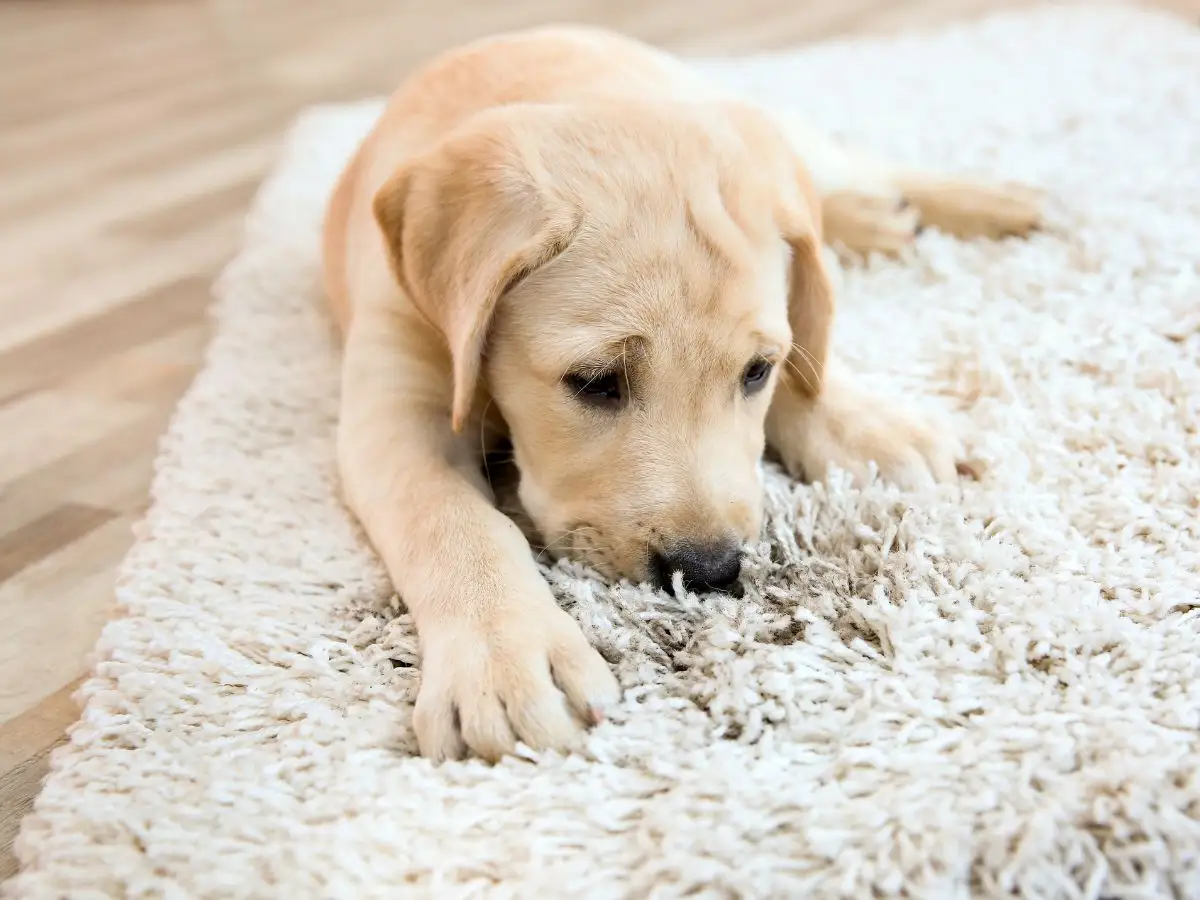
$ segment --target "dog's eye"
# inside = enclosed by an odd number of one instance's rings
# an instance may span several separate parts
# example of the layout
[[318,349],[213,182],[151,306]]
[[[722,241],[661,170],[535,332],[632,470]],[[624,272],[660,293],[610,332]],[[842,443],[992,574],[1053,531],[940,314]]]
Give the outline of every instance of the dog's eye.
[[743,372],[742,379],[742,390],[748,396],[755,394],[764,388],[774,365],[764,358],[757,358],[749,363]]
[[589,405],[607,407],[619,405],[622,397],[620,373],[572,373],[565,376],[564,382],[574,398]]

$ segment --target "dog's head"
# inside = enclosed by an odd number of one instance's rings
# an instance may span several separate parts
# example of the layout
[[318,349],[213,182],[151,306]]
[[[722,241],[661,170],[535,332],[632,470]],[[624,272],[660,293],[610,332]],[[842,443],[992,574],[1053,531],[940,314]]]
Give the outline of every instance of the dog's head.
[[819,210],[800,166],[780,134],[755,112],[735,106],[632,105],[586,109],[514,106],[482,115],[395,174],[376,196],[375,208],[401,287],[447,339],[454,367],[453,428],[462,430],[485,391],[508,423],[520,478],[520,500],[552,553],[582,558],[609,575],[668,583],[677,569],[693,587],[724,588],[737,580],[743,543],[756,537],[760,528],[765,416],[779,379],[792,379],[796,390],[817,390],[834,302],[821,258]]

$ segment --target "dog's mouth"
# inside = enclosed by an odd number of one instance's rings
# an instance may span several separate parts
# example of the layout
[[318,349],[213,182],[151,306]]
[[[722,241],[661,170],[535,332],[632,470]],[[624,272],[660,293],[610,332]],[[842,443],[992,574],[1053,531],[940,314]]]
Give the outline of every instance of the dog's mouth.
[[613,578],[620,577],[621,573],[605,544],[601,539],[601,531],[594,525],[587,522],[577,522],[572,524],[553,540],[544,543],[539,551],[539,559],[544,553],[552,559],[567,558],[584,563],[596,570],[605,577]]
[[[575,520],[548,539],[525,510],[519,495],[520,473],[515,461],[511,441],[503,438],[482,460],[482,470],[493,492],[497,508],[518,526],[529,543],[539,563],[551,563],[563,558],[587,565],[604,578],[613,579],[626,578],[635,583],[649,583],[674,594],[674,572],[663,566],[661,555],[655,552],[648,537],[642,550],[634,554],[635,560],[625,559],[626,565],[620,565],[620,556],[605,538],[603,530],[591,521]],[[740,581],[719,584],[691,583],[685,578],[684,589],[705,593],[718,592],[737,597],[743,592]]]
[[575,521],[548,540],[528,513],[520,499],[519,489],[521,476],[515,458],[511,441],[504,437],[484,457],[481,467],[494,496],[496,507],[515,523],[529,542],[539,562],[549,562],[564,558],[575,560],[590,566],[607,578],[621,577],[620,567],[616,565],[598,527],[588,521]]
[[676,595],[675,582],[681,579],[684,591],[704,594],[717,593],[741,599],[744,592],[739,565],[737,571],[721,577],[697,580],[693,574],[675,571],[661,553],[657,552],[648,544],[639,557],[640,571],[630,571],[621,567],[601,538],[601,531],[591,523],[579,522],[564,530],[555,540],[536,546],[539,560],[566,558],[586,564],[603,576],[611,579],[626,578],[635,583],[647,583],[671,594]]

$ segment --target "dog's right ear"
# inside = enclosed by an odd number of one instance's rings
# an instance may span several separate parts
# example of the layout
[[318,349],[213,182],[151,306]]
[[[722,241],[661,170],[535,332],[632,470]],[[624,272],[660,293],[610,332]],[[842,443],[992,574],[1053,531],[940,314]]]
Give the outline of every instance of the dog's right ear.
[[579,225],[580,215],[555,195],[537,143],[517,123],[495,116],[454,133],[420,157],[405,164],[383,185],[374,198],[373,211],[388,248],[393,273],[410,299],[447,340],[453,363],[452,427],[457,433],[464,425],[476,390],[488,328],[498,300],[520,280],[564,251]]

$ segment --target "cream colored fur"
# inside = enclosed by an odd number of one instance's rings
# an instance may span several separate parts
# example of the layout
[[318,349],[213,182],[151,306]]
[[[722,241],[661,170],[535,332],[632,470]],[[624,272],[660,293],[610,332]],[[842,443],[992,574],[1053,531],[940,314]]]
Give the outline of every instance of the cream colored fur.
[[[707,546],[756,539],[762,518],[761,456],[768,445],[795,476],[819,480],[835,465],[861,477],[874,465],[889,479],[911,487],[956,478],[955,435],[859,385],[828,347],[837,303],[821,254],[826,243],[850,255],[900,251],[924,222],[960,236],[1023,234],[1038,224],[1038,200],[1031,192],[910,172],[838,145],[789,111],[763,110],[707,84],[679,60],[621,37],[594,30],[550,28],[487,39],[439,57],[400,86],[331,197],[325,232],[326,286],[345,340],[338,450],[344,496],[376,547],[421,634],[424,677],[414,719],[421,751],[434,759],[503,755],[520,740],[538,749],[563,746],[618,696],[609,668],[553,599],[519,527],[497,508],[481,467],[483,455],[508,437],[521,475],[520,500],[549,552],[580,557],[611,578],[654,578],[655,555],[680,544]],[[595,376],[621,386],[598,406],[570,387]],[[761,387],[746,387],[757,364],[767,371]]]

